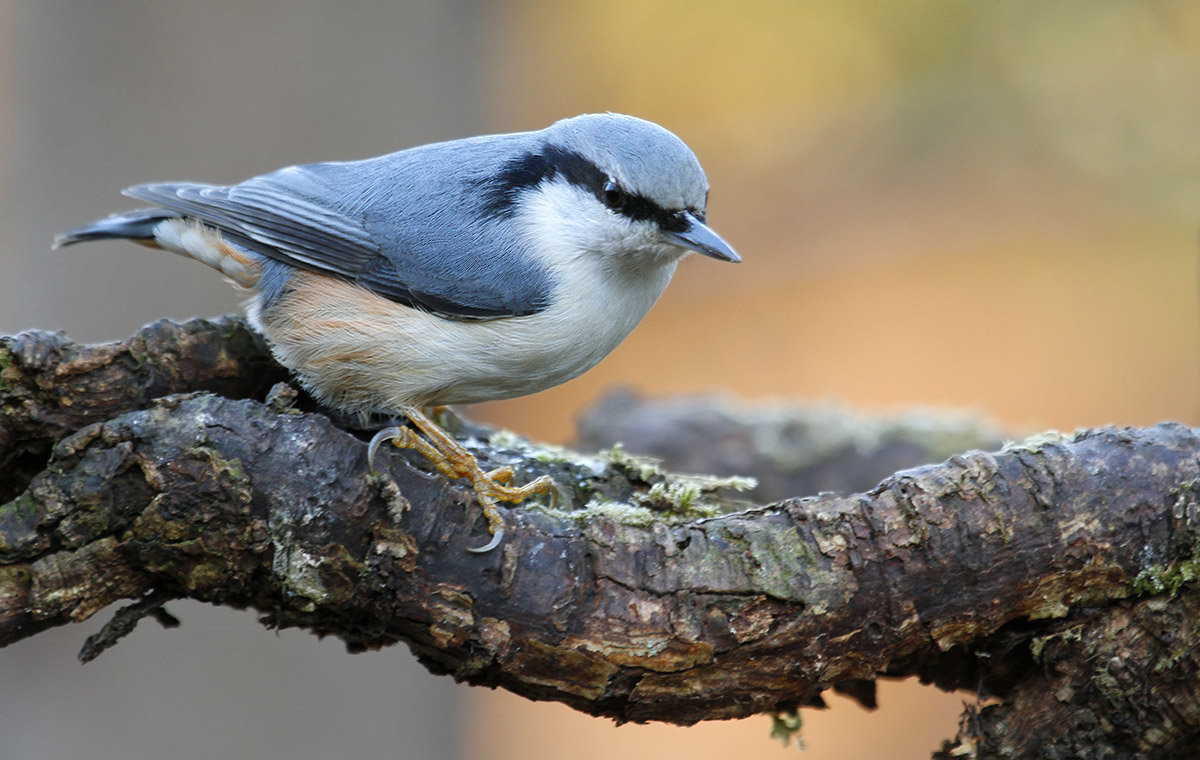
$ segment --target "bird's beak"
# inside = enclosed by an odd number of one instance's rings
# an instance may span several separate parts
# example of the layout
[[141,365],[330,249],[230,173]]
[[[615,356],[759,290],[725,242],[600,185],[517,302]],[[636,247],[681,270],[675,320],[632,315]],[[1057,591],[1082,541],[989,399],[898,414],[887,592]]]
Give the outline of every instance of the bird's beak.
[[665,233],[667,238],[673,243],[680,246],[719,260],[736,263],[741,261],[740,255],[715,232],[691,213],[686,211],[681,215],[689,223],[687,228],[681,231],[669,231]]

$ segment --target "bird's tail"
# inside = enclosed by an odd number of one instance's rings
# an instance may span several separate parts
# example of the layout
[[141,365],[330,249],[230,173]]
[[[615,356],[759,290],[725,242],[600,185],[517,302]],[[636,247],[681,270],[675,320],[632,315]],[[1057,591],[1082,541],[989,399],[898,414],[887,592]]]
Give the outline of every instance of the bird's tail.
[[117,214],[88,224],[59,235],[54,238],[52,246],[55,249],[81,242],[105,239],[127,239],[143,243],[154,244],[154,228],[165,219],[177,218],[178,215],[164,209],[156,208],[148,208]]
[[114,215],[56,236],[52,244],[55,249],[81,242],[106,239],[127,239],[146,246],[165,250],[191,258],[206,264],[220,272],[239,286],[251,288],[256,285],[262,270],[263,257],[225,239],[220,231],[161,208],[148,208]]

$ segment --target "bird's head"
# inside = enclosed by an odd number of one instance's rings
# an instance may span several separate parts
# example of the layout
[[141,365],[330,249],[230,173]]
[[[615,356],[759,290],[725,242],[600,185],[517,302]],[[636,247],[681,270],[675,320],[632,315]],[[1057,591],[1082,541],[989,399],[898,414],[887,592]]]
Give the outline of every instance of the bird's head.
[[694,153],[674,134],[651,122],[631,116],[607,113],[582,115],[560,121],[534,134],[539,146],[510,160],[496,181],[493,210],[521,216],[546,245],[562,251],[632,257],[655,263],[673,262],[690,250],[724,261],[739,262],[740,256],[706,224],[708,181]]

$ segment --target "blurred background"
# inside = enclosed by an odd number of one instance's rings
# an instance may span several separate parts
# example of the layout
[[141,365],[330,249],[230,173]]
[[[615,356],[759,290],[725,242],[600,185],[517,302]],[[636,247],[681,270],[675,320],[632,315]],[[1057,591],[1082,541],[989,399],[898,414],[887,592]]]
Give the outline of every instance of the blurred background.
[[[1185,0],[965,3],[952,1],[752,0],[733,2],[382,0],[340,2],[0,0],[0,332],[58,328],[85,342],[121,338],[158,317],[212,316],[238,309],[238,297],[219,277],[196,263],[116,242],[49,252],[53,234],[132,205],[118,191],[136,182],[183,179],[227,183],[293,163],[366,157],[433,140],[542,127],[563,116],[600,109],[628,112],[665,124],[695,148],[712,182],[709,220],[745,257],[740,266],[690,259],[642,326],[601,365],[577,381],[532,397],[473,408],[467,414],[547,441],[568,442],[577,412],[614,384],[657,394],[718,390],[747,400],[832,400],[879,415],[914,406],[975,410],[1018,435],[1042,429],[1200,421],[1200,251],[1200,6]],[[560,707],[460,686],[426,674],[403,648],[351,656],[335,641],[263,630],[249,613],[175,603],[183,629],[164,632],[149,622],[99,661],[80,667],[73,656],[99,618],[0,650],[0,753],[6,758],[441,758],[780,757],[797,753],[770,740],[765,717],[696,727],[613,726]],[[913,683],[888,683],[873,714],[832,696],[832,710],[805,712],[806,758],[923,758],[955,729],[963,695],[946,695]]]

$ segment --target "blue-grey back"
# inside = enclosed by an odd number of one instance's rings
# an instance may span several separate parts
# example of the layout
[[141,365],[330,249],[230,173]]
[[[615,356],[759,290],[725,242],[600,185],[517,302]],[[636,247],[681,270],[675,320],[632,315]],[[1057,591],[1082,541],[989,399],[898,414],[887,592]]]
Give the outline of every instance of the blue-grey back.
[[535,263],[514,227],[486,211],[481,190],[513,156],[539,149],[538,133],[518,133],[431,144],[361,161],[320,163],[283,169],[226,188],[184,182],[146,185],[128,189],[128,194],[218,227],[235,242],[284,263],[348,278],[386,297],[456,317],[481,318],[533,313],[547,306],[551,284],[547,273]]

